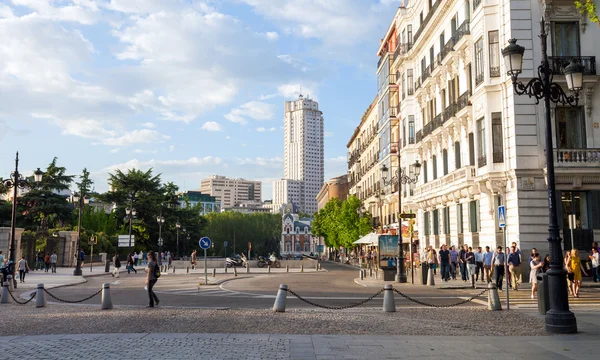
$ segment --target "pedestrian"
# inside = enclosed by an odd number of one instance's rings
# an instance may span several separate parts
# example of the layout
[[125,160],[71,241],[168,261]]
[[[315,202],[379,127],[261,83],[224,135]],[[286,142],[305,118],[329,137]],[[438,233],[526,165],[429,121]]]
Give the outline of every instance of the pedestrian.
[[4,251],[0,250],[0,266],[3,266],[5,261],[4,254],[3,256],[3,252]]
[[445,244],[443,244],[439,252],[439,253],[440,272],[442,280],[447,282],[448,281],[450,277],[449,272],[450,274],[450,253]]
[[167,263],[170,266],[172,262],[171,254],[170,251],[167,251],[166,255]]
[[50,257],[51,272],[54,273],[56,273],[56,269],[57,257],[56,251],[54,251]]
[[44,261],[44,256],[41,250],[38,250],[36,257],[35,271],[36,270],[42,270]]
[[79,254],[80,266],[82,267],[84,266],[85,254],[84,250],[82,249],[81,249]]
[[138,265],[139,256],[137,252],[134,252],[133,257],[134,263],[133,261],[134,265]]
[[578,249],[572,249],[571,252],[570,260],[568,264],[568,276],[572,277],[570,278],[572,285],[572,292],[574,293],[574,297],[579,298],[579,290],[581,286],[582,276],[582,271],[587,277],[587,274],[581,263],[581,261],[578,255]]
[[434,262],[433,267],[434,275],[437,275],[438,261],[437,253],[433,246],[431,246],[431,251],[433,252],[433,256]]
[[154,294],[153,288],[157,281],[158,277],[157,275],[159,270],[156,259],[156,256],[154,252],[150,251],[148,254],[148,259],[149,261],[146,270],[146,285],[148,293],[149,299],[149,305],[146,307],[154,307],[155,305],[159,306],[159,300],[155,293]]
[[546,272],[550,269],[550,261],[549,254],[546,254],[543,261],[543,265],[541,270],[545,273]]
[[[192,254],[191,255],[191,263],[192,269],[195,269],[196,261],[196,250],[193,250]],[[341,260],[341,257],[340,258]]]
[[574,274],[570,273],[569,272],[569,267],[571,254],[569,250],[565,252],[564,261],[564,268],[567,272],[567,281],[569,293],[570,295],[574,295],[573,290],[572,292],[573,286],[572,281],[573,283]]
[[491,281],[492,270],[492,262],[493,252],[491,251],[489,246],[485,246],[485,252],[483,256],[485,275],[489,284],[492,280]]
[[495,276],[496,286],[499,291],[502,291],[502,283],[504,275],[505,270],[504,265],[505,259],[505,255],[502,250],[502,246],[498,246],[496,252],[492,258],[492,263],[494,267],[494,272]]
[[474,255],[475,255],[475,271],[476,281],[480,280],[479,279],[479,275],[481,274],[481,281],[485,283],[484,277],[483,256],[482,247],[478,247],[477,250]]
[[450,270],[451,274],[453,280],[456,280],[456,274],[457,268],[458,262],[457,264],[458,258],[458,253],[455,248],[454,244],[451,248],[450,252],[451,264]]
[[44,258],[44,269],[46,273],[47,273],[50,267],[50,256],[47,252]]
[[127,271],[129,275],[131,271],[134,271],[137,275],[137,271],[134,267],[134,259],[132,255],[133,254],[128,254],[127,259]]
[[[433,248],[430,247],[427,257],[427,263],[429,268],[434,269],[435,263],[435,254]],[[435,273],[434,274],[435,276]]]
[[148,261],[148,252],[143,252],[143,264],[146,265],[147,265]]
[[532,251],[530,257],[529,255],[528,263],[529,263],[534,259],[535,255],[536,254],[540,254],[538,253],[536,248],[532,248]]
[[[592,276],[593,282],[599,282],[600,280],[600,253],[598,252],[598,248],[592,248],[592,253],[589,257],[592,263]],[[1,250],[0,253],[1,255]]]
[[467,252],[465,256],[467,264],[469,277],[468,278],[468,279],[476,277],[475,276],[475,266],[476,268],[475,259],[475,255],[474,255],[472,247],[469,246]]
[[535,297],[536,292],[537,294],[537,276],[541,271],[542,265],[543,267],[543,262],[540,261],[540,257],[538,253],[533,253],[531,258],[532,258],[529,264],[530,266],[530,278],[529,282],[532,284],[531,297],[533,300]]
[[121,265],[118,252],[117,254],[116,252],[113,257],[114,269],[112,275],[114,277],[119,278],[120,274],[120,269]]
[[29,272],[31,270],[30,269],[26,260],[24,256],[22,256],[20,261],[18,263],[19,274],[20,278],[20,282],[23,283],[25,282],[25,274]]
[[462,279],[465,283],[468,279],[467,266],[466,258],[466,254],[468,251],[468,245],[465,244],[461,249],[459,252],[459,261],[461,276]]
[[508,262],[509,270],[511,275],[512,283],[511,281],[512,288],[516,291],[518,291],[518,286],[520,282],[521,272],[521,267],[520,269],[521,261],[520,257],[517,251],[516,245],[511,247],[511,252],[508,256]]

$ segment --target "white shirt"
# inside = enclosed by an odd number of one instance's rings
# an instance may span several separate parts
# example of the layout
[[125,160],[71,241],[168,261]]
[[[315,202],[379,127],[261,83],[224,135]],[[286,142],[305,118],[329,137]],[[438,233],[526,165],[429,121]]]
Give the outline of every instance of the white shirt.
[[26,260],[22,259],[21,259],[18,264],[19,266],[19,270],[24,270],[22,271],[26,270],[26,262],[27,264]]
[[596,253],[592,255],[592,267],[596,267],[600,266],[600,253],[596,252]]
[[57,262],[57,256],[56,254],[52,254],[50,257],[50,263],[54,264],[55,263]]

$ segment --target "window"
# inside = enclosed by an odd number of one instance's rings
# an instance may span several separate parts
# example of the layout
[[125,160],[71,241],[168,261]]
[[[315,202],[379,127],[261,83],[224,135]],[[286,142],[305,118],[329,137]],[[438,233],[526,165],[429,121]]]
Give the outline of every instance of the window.
[[492,129],[493,163],[503,163],[503,141],[502,116],[501,112],[495,112],[491,114],[492,120]]
[[439,235],[439,211],[440,210],[436,209],[434,210],[433,211],[433,234],[435,235]]
[[474,140],[474,135],[473,133],[469,133],[468,135],[469,143],[469,165],[474,166],[475,164],[475,159]]
[[423,11],[421,11],[419,17],[419,26],[420,28],[423,22],[424,17],[423,16]]
[[579,37],[579,26],[578,22],[552,22],[552,39],[553,49],[552,54],[555,56],[580,56]]
[[463,204],[457,204],[456,208],[457,210],[457,230],[458,234],[462,234],[464,233],[463,218]]
[[478,160],[477,162],[479,167],[486,165],[486,147],[485,124],[485,119],[483,118],[477,121],[477,127],[478,143],[477,152]]
[[425,212],[424,215],[424,230],[425,236],[429,236],[430,234],[430,214],[429,212]]
[[558,148],[569,149],[586,148],[586,136],[585,115],[582,107],[575,108],[569,107],[557,107],[555,110],[556,137],[556,144]]
[[414,93],[414,86],[413,69],[408,69],[407,72],[407,86],[408,86],[407,90],[407,94],[409,95],[413,95]]
[[415,124],[414,117],[413,115],[409,115],[408,120],[409,141],[409,144],[414,144],[415,142]]
[[443,232],[445,235],[449,235],[450,233],[450,209],[451,208],[447,207],[443,209]]
[[436,180],[437,178],[437,157],[438,156],[434,155],[432,157],[432,166],[433,180]]
[[405,117],[402,121],[402,137],[403,147],[405,147],[407,143],[406,130],[406,119]]
[[479,202],[478,200],[474,200],[469,203],[469,208],[470,228],[470,232],[478,232],[479,230],[479,218],[478,214]]
[[411,47],[412,43],[413,36],[412,29],[412,25],[407,25],[407,41],[409,45],[409,49]]
[[403,72],[401,76],[402,82],[401,80],[402,86],[402,97],[403,101],[405,99],[407,90],[406,85],[406,80],[405,75]]
[[458,169],[462,166],[461,163],[461,148],[460,143],[458,140],[454,145],[455,163],[455,168]]
[[447,149],[443,149],[442,151],[443,159],[443,175],[447,175],[448,173],[448,153]]
[[484,81],[483,62],[484,58],[483,57],[483,38],[481,38],[475,42],[475,70],[476,76],[475,81],[477,87],[479,85]]
[[422,166],[424,183],[427,183],[428,181],[428,170],[427,161],[424,161]]
[[490,77],[500,77],[500,67],[499,58],[500,60],[499,51],[499,41],[498,30],[488,32],[489,54]]

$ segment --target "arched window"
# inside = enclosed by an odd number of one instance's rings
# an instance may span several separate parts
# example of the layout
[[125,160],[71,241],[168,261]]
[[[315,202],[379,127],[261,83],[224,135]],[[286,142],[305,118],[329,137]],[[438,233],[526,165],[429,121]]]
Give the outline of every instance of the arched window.
[[304,244],[304,251],[306,252],[310,252],[310,243],[311,243],[308,237],[305,237]]

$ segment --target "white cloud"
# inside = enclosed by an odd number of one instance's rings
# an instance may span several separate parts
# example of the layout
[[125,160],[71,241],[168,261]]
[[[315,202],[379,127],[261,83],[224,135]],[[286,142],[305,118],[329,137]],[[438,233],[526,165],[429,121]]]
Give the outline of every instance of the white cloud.
[[0,3],[0,19],[3,18],[9,19],[14,17],[14,15],[11,9],[11,8],[4,4]]
[[120,152],[121,149],[119,148],[114,148],[110,150],[110,153],[116,153]]
[[266,32],[264,35],[268,40],[275,41],[279,39],[279,34],[276,32]]
[[140,124],[144,127],[152,129],[156,128],[156,125],[154,123],[150,122],[146,122],[142,124]]
[[157,150],[141,149],[136,149],[132,152],[138,154],[157,154],[158,152]]
[[265,132],[268,130],[264,127],[260,127],[255,129],[257,130],[255,131],[260,132]]
[[105,138],[100,140],[100,143],[111,146],[128,146],[136,144],[145,143],[154,143],[163,142],[170,139],[170,136],[165,135],[153,130],[145,129],[135,130],[128,132],[123,135],[116,137]]
[[175,145],[170,145],[169,148],[169,152],[174,152],[175,148]]
[[278,87],[278,91],[280,95],[286,99],[295,99],[301,94],[305,96],[308,96],[313,99],[318,100],[317,93],[317,85],[314,83],[286,83],[288,84],[283,84]]
[[201,129],[206,131],[215,132],[222,131],[222,128],[220,124],[216,122],[212,121],[207,121],[202,125]]
[[240,165],[251,165],[267,167],[274,168],[281,168],[283,164],[283,159],[279,157],[266,158],[262,157],[257,157],[255,158],[238,158],[236,162]]
[[228,140],[232,138],[230,136],[226,136],[226,137],[224,138]]
[[334,133],[332,132],[326,132],[328,131],[324,132],[324,137],[326,138],[333,137],[334,135]]
[[347,162],[347,157],[343,156],[336,156],[338,157],[330,158],[326,159],[327,162]]
[[270,129],[269,127],[269,132],[275,132],[276,130],[276,128],[275,127],[271,127]]
[[157,172],[164,172],[164,169],[180,168],[191,170],[190,168],[197,168],[206,165],[215,165],[220,164],[222,160],[218,157],[207,156],[202,158],[197,157],[193,157],[183,160],[158,160],[154,159],[147,161],[140,161],[136,159],[133,159],[126,162],[113,165],[106,167],[103,171],[112,172],[118,169],[124,171],[131,169],[142,169],[155,168]]
[[232,109],[228,114],[224,115],[226,119],[232,122],[244,125],[247,123],[246,117],[251,118],[257,120],[269,120],[273,119],[275,112],[275,107],[273,104],[267,103],[260,101],[251,101],[241,105],[237,108]]

